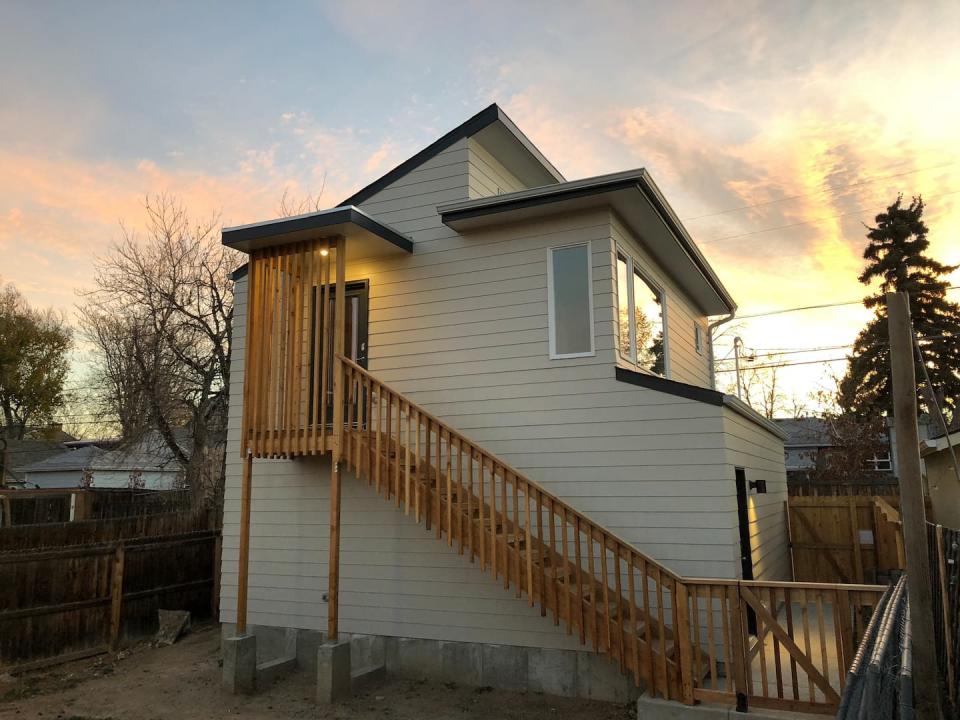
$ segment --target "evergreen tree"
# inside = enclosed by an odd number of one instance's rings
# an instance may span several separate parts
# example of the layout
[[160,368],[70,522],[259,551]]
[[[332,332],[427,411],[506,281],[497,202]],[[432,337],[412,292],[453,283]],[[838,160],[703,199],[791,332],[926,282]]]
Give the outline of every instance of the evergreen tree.
[[[902,194],[885,212],[875,216],[876,227],[870,227],[867,236],[869,241],[863,255],[868,265],[858,279],[866,286],[880,280],[878,292],[864,299],[864,305],[875,311],[875,316],[859,334],[848,362],[847,372],[840,385],[839,402],[844,410],[862,416],[892,413],[892,391],[886,306],[884,294],[888,292],[907,292],[910,296],[910,312],[914,330],[920,341],[928,371],[939,403],[947,417],[958,418],[957,410],[960,399],[960,306],[945,299],[949,282],[943,278],[958,267],[945,265],[926,255],[929,244],[927,237],[928,229],[922,218],[924,207],[921,197],[914,198],[908,207],[903,207]],[[921,411],[931,411],[925,394],[920,388],[923,379],[922,368],[917,363],[918,403]]]

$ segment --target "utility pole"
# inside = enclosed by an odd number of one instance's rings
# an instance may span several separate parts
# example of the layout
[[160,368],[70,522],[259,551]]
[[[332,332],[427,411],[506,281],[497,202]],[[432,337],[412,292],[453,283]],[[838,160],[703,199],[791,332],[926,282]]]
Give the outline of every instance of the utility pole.
[[900,505],[906,558],[909,617],[912,637],[914,695],[917,717],[922,720],[938,720],[943,717],[940,706],[939,683],[933,618],[932,581],[929,560],[919,445],[913,338],[909,307],[909,296],[905,293],[886,293],[893,390],[893,407],[899,465]]
[[733,343],[735,366],[737,397],[742,400],[742,386],[741,379],[740,356],[740,351],[742,344],[742,339],[737,335],[734,339]]

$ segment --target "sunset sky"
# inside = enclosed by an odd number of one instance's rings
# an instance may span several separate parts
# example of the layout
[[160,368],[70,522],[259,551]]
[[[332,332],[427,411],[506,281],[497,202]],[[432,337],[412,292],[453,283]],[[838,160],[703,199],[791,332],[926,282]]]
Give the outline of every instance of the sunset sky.
[[[295,195],[317,192],[325,178],[324,198],[332,205],[495,100],[569,179],[642,166],[650,171],[739,304],[741,315],[859,299],[864,226],[898,194],[924,194],[934,257],[960,264],[960,2],[552,2],[254,3],[6,2],[0,9],[0,277],[17,285],[32,302],[73,313],[78,291],[88,286],[93,258],[119,236],[119,223],[141,225],[144,194],[171,191],[197,216],[219,211],[227,226],[273,217],[285,188]],[[848,306],[747,320],[738,329],[747,347],[761,352],[847,345],[868,316],[861,306]],[[788,391],[802,398],[822,384],[828,364],[795,365],[783,374]],[[791,363],[843,357],[844,349],[786,355]]]

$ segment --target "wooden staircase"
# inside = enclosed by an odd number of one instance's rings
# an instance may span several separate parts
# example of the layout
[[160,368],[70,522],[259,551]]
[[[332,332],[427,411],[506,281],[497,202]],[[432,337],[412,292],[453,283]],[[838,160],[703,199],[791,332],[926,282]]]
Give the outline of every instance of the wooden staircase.
[[[707,672],[706,662],[694,664],[683,584],[676,575],[593,521],[341,355],[346,401],[341,465],[369,483],[383,497],[433,530],[438,540],[444,540],[516,593],[571,634],[577,634],[581,643],[606,656],[641,685],[663,698],[690,701],[693,687]],[[684,674],[682,667],[697,669]]]

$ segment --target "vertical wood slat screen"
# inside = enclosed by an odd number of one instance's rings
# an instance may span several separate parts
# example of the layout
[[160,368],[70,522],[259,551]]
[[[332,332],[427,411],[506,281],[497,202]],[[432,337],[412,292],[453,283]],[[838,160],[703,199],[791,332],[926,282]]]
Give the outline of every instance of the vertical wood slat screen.
[[329,426],[329,398],[332,385],[329,368],[333,342],[330,317],[332,246],[327,240],[309,240],[255,251],[250,256],[249,269],[241,452],[244,456],[248,450],[256,457],[293,457],[324,452],[330,448],[332,434]]

